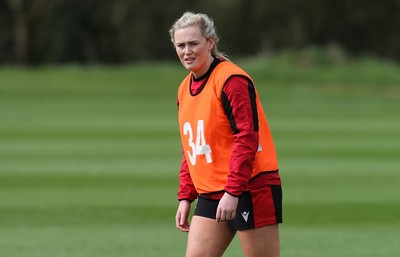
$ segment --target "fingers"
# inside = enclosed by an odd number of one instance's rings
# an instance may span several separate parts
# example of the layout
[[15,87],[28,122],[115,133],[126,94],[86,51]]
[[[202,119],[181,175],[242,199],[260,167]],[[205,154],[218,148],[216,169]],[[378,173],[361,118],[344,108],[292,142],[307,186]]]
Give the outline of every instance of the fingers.
[[236,216],[236,212],[235,211],[231,213],[229,220],[234,220]]
[[190,226],[184,216],[182,216],[178,214],[176,217],[176,225],[177,229],[183,232],[188,232],[190,227]]
[[177,213],[175,219],[177,229],[180,225],[181,223],[181,217],[179,213]]
[[185,225],[179,225],[178,224],[177,229],[183,232],[189,232],[190,228],[191,227],[187,224],[183,224]]
[[179,225],[182,226],[186,223],[186,220],[184,216],[182,214],[179,221]]
[[218,223],[221,222],[227,221],[234,220],[236,215],[235,211],[224,210],[217,208],[216,220]]

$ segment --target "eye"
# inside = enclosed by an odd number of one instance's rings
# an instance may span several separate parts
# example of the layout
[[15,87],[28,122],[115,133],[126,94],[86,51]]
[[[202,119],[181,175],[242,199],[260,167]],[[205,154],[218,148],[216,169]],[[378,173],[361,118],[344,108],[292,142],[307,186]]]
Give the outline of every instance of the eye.
[[185,46],[186,45],[182,43],[178,43],[177,45],[176,43],[176,48],[183,49]]

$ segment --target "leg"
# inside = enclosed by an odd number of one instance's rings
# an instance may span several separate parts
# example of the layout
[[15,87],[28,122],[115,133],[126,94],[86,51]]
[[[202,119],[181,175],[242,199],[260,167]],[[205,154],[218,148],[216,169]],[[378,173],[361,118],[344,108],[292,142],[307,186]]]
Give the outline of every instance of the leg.
[[274,225],[270,225],[254,229],[244,230],[238,232],[239,237],[245,257],[280,257],[280,249],[279,232],[278,225],[276,224]]
[[217,223],[215,219],[207,218],[199,216],[193,216],[190,228],[188,237],[188,241],[186,253],[186,257],[221,257],[224,252],[234,237],[236,232],[230,229],[227,222],[223,222]]

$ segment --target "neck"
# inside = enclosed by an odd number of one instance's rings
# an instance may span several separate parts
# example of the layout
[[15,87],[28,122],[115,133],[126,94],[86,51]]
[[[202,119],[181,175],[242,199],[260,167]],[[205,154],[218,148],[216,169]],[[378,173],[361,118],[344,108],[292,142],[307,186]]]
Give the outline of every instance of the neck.
[[207,72],[211,65],[214,60],[214,58],[211,54],[207,60],[206,64],[203,66],[201,70],[194,72],[192,72],[195,78],[198,78],[202,76]]

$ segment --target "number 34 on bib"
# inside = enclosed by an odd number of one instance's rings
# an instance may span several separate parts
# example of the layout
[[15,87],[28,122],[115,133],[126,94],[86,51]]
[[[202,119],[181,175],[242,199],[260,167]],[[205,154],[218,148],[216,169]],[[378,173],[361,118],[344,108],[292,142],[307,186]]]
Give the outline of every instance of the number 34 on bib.
[[194,143],[193,130],[191,125],[189,122],[185,122],[183,126],[183,135],[187,136],[188,138],[188,144],[191,149],[187,151],[187,154],[192,165],[196,165],[196,160],[198,155],[205,155],[207,163],[212,163],[211,152],[211,148],[206,142],[204,134],[204,121],[202,120],[198,120],[197,124],[196,135],[196,139]]

